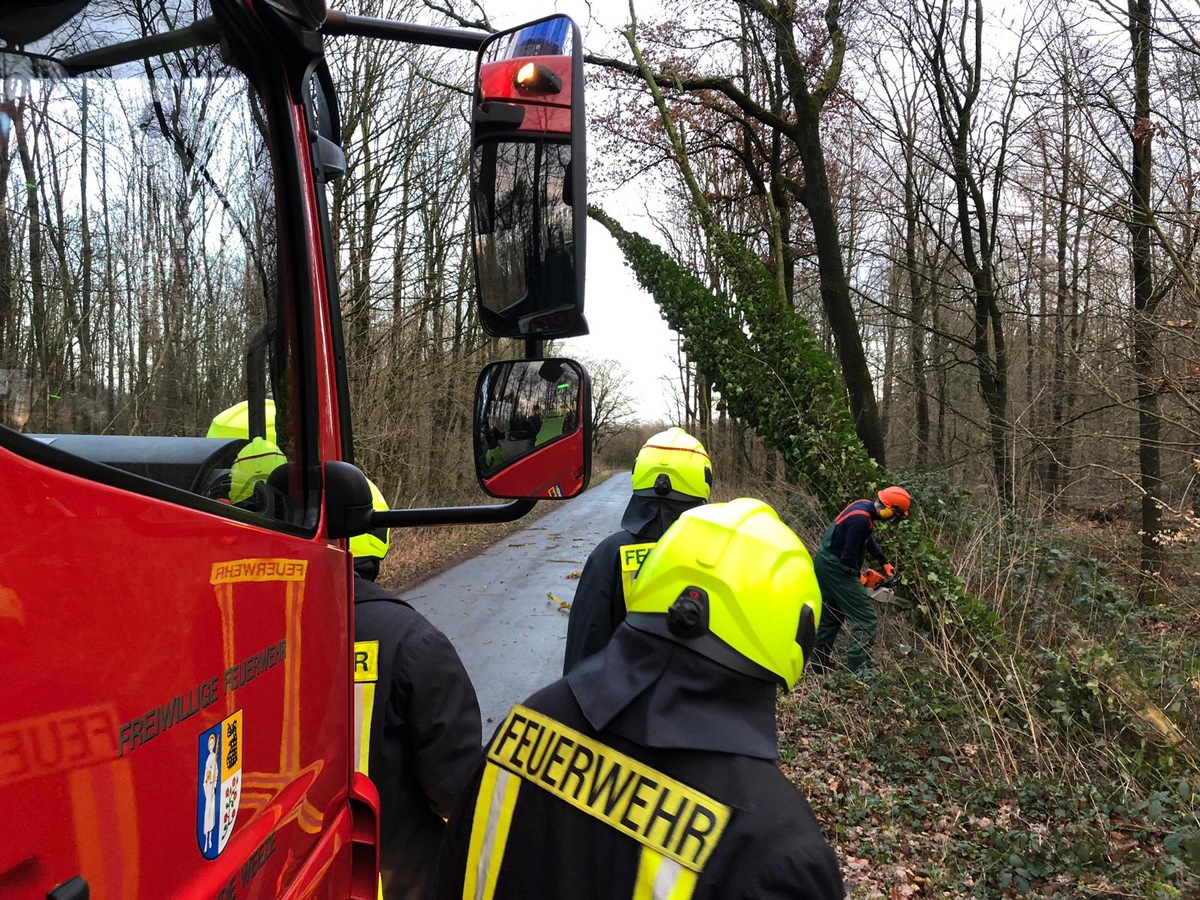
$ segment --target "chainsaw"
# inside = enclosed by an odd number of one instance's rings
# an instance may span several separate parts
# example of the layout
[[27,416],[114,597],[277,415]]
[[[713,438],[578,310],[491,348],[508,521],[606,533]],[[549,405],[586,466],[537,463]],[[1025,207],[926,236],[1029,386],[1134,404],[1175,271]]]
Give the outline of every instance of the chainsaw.
[[860,581],[870,592],[882,588],[893,588],[898,582],[895,567],[890,564],[885,564],[883,572],[873,569],[868,569],[860,575]]

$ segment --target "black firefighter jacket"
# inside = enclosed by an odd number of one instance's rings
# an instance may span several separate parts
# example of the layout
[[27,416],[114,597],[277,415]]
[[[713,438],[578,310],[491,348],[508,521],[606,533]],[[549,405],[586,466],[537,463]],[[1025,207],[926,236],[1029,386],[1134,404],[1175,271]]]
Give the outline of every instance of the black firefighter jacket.
[[[356,764],[378,787],[381,805],[381,879],[386,900],[419,900],[432,881],[445,822],[479,761],[482,741],[481,715],[475,691],[458,655],[446,637],[417,611],[371,581],[355,575],[355,612]],[[364,737],[369,745],[369,756],[362,758]]]
[[572,601],[565,644],[563,674],[568,674],[582,661],[603,649],[626,616],[626,596],[646,555],[666,530],[685,510],[703,504],[699,499],[681,500],[633,494],[623,514],[621,530],[603,539],[587,558]]
[[[435,896],[439,900],[482,897],[491,900],[750,900],[841,900],[844,894],[837,861],[805,799],[774,764],[774,732],[774,686],[724,670],[714,681],[708,674],[717,667],[682,648],[622,624],[605,650],[511,711],[491,740],[486,760],[452,818],[444,843]],[[687,748],[710,742],[745,747],[747,753]],[[681,675],[677,666],[684,654],[692,656]],[[598,730],[589,719],[610,722]]]
[[569,616],[564,655],[564,675],[570,673],[579,663],[603,649],[616,629],[626,617],[625,583],[631,581],[649,549],[654,546],[655,541],[642,539],[628,531],[622,530],[603,539],[588,557],[576,589]]

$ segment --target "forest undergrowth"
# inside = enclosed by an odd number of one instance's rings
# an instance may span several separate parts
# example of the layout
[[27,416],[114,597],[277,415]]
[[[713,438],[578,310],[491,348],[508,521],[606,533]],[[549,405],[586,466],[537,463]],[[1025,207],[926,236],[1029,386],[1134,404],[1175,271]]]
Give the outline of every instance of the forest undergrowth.
[[[922,512],[965,585],[996,612],[1009,642],[999,653],[966,649],[929,609],[908,609],[902,586],[894,602],[881,605],[881,630],[875,670],[863,681],[839,671],[823,678],[806,676],[780,707],[780,748],[784,769],[808,797],[840,857],[852,898],[975,896],[1200,898],[1200,772],[1196,750],[1200,726],[1200,530],[1194,520],[1181,520],[1164,577],[1167,601],[1149,608],[1135,601],[1136,527],[1126,520],[1092,522],[1082,516],[1039,521],[1001,512],[938,479],[905,479],[924,500]],[[813,546],[821,523],[806,520],[804,503],[780,504]]]

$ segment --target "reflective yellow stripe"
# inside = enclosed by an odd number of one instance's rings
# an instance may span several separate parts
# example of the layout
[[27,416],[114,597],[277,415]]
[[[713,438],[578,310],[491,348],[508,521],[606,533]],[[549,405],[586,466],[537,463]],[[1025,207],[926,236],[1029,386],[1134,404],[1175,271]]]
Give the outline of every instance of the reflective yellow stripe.
[[670,900],[690,900],[695,889],[698,878],[698,874],[690,870],[681,868],[676,877],[674,885],[668,896]]
[[378,675],[378,641],[355,641],[353,658],[355,706],[355,720],[354,724],[356,769],[364,774],[369,775],[369,757],[371,728]]
[[619,559],[623,591],[626,598],[628,598],[641,565],[651,549],[655,546],[654,542],[637,544],[623,545],[619,547]]
[[639,859],[639,865],[632,900],[690,900],[696,886],[697,874],[648,847],[643,847]]
[[[501,769],[498,774],[496,787],[497,795],[501,795],[500,808],[494,830],[489,836],[490,840],[485,840],[484,848],[489,858],[484,889],[480,900],[492,900],[494,894],[504,855],[521,782],[519,778]],[[489,830],[492,824],[489,820]]]
[[[732,814],[727,806],[681,782],[551,718],[521,706],[513,707],[488,749],[489,760],[688,869],[699,874],[716,847]],[[476,825],[480,815],[477,805]]]
[[485,766],[480,786],[477,794],[470,835],[466,869],[464,875],[463,900],[475,900],[481,853],[498,771],[496,767],[490,764]]
[[639,864],[632,896],[633,900],[652,900],[654,882],[659,863],[666,857],[643,846],[639,858]]
[[355,745],[354,750],[357,770],[365,775],[369,775],[369,762],[370,736],[376,687],[375,683],[355,684]]
[[508,771],[489,763],[485,767],[474,810],[463,889],[463,900],[492,900],[495,892],[521,782],[518,778]]

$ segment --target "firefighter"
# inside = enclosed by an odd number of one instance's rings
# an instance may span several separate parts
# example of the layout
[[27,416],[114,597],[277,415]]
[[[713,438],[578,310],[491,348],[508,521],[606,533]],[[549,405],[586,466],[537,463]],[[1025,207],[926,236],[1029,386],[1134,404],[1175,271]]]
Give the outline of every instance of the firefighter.
[[633,494],[624,512],[620,530],[601,541],[590,554],[578,583],[569,616],[563,672],[567,674],[584,659],[602,649],[626,614],[625,597],[647,552],[672,523],[686,510],[706,503],[710,496],[712,481],[711,461],[702,444],[681,428],[674,427],[650,437],[640,450],[634,464],[632,476]]
[[[380,794],[380,864],[382,895],[387,900],[419,900],[431,885],[445,822],[479,761],[482,742],[481,714],[474,688],[455,649],[445,635],[407,603],[376,584],[380,564],[390,545],[387,528],[350,538],[354,567],[355,639],[354,659],[356,768],[371,777]],[[375,509],[388,508],[378,487],[370,485]]]
[[650,552],[628,598],[628,615],[604,649],[511,711],[489,743],[487,755],[449,825],[434,894],[438,900],[485,897],[497,900],[599,900],[645,898],[842,900],[843,890],[837,861],[805,799],[776,766],[776,691],[796,684],[813,641],[822,603],[805,546],[765,503],[745,498],[686,511]]
[[878,618],[873,600],[860,579],[865,553],[869,551],[882,565],[884,575],[890,578],[895,571],[872,534],[877,521],[889,522],[908,517],[911,505],[911,495],[902,487],[890,486],[880,491],[875,500],[861,499],[847,505],[826,530],[813,562],[824,605],[824,615],[816,639],[813,671],[826,672],[831,664],[831,651],[844,619],[849,622],[848,666],[852,672],[860,672],[871,663],[871,649],[877,632]]
[[[264,402],[266,436],[256,436],[240,449],[230,468],[228,490],[224,491],[224,482],[214,487],[223,494],[219,499],[226,499],[232,504],[251,508],[261,512],[271,509],[273,505],[267,501],[270,495],[257,486],[266,484],[271,473],[288,462],[279,447],[276,438],[274,400],[268,399]],[[214,417],[205,436],[211,438],[229,438],[247,440],[249,433],[249,410],[247,401],[240,401]]]

